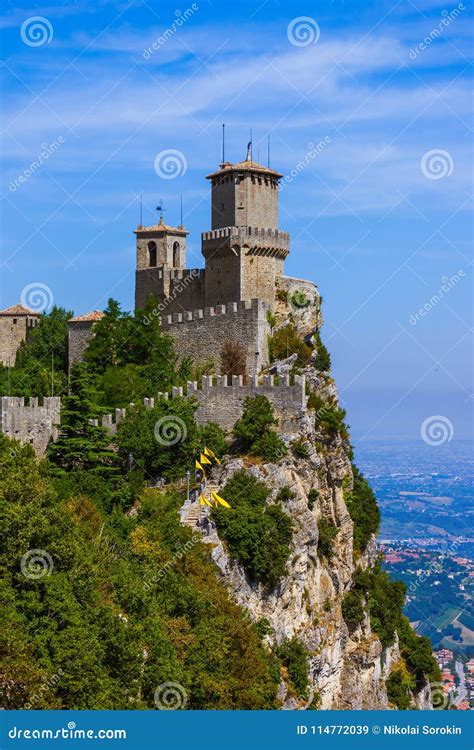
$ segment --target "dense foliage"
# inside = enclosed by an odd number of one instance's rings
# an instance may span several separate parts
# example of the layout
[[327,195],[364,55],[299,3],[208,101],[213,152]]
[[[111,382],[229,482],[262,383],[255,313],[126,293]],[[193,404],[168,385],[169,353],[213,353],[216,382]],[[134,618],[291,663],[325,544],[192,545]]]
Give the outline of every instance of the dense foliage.
[[325,517],[321,517],[318,522],[318,549],[317,547],[318,556],[328,558],[332,556],[334,550],[333,547],[333,543],[339,531],[339,529]]
[[353,535],[354,539],[354,552],[358,554],[362,553],[366,548],[373,534],[378,532],[380,521],[380,511],[379,511],[376,498],[369,484],[355,465],[353,465],[353,487],[350,492],[346,491],[344,495],[345,502],[354,525]]
[[0,389],[2,395],[29,396],[39,397],[65,394],[67,389],[68,353],[68,335],[67,320],[72,316],[72,312],[55,306],[47,313],[42,314],[36,326],[29,331],[28,340],[20,345],[15,362],[11,362],[11,367],[0,366]]
[[333,437],[340,433],[344,439],[349,439],[348,429],[344,421],[346,414],[345,410],[338,406],[336,400],[332,398],[325,400],[314,392],[310,392],[308,400],[308,408],[315,410],[315,426],[316,430],[321,431],[329,437]]
[[302,366],[308,364],[312,355],[312,350],[303,340],[299,335],[294,324],[290,323],[280,328],[271,335],[268,340],[270,360],[272,362],[279,360],[285,359],[293,354],[297,354],[296,364]]
[[[116,511],[106,515],[96,503],[83,494],[61,496],[62,480],[48,481],[46,461],[38,465],[29,446],[22,447],[0,436],[0,502],[3,542],[0,558],[3,625],[0,647],[0,682],[4,690],[2,705],[6,708],[142,709],[155,707],[154,692],[165,682],[180,683],[187,698],[186,708],[203,709],[272,708],[276,687],[274,669],[252,624],[232,601],[214,571],[208,549],[180,525],[176,510],[183,500],[174,492],[145,491],[133,517]],[[31,564],[24,555],[35,549],[44,566]]]
[[285,573],[287,560],[289,555],[292,532],[291,520],[278,503],[266,504],[268,490],[265,484],[243,470],[235,473],[222,489],[221,494],[232,505],[232,512],[216,508],[212,512],[220,537],[226,542],[231,556],[240,562],[251,579],[273,587]]
[[297,696],[307,700],[308,696],[308,653],[306,649],[299,639],[295,637],[285,641],[276,649],[276,653],[282,664],[286,669],[289,680]]
[[268,399],[262,395],[245,398],[243,415],[236,423],[234,429],[234,435],[241,450],[248,453],[270,461],[276,461],[288,453],[285,445],[271,427],[277,424],[272,405]]

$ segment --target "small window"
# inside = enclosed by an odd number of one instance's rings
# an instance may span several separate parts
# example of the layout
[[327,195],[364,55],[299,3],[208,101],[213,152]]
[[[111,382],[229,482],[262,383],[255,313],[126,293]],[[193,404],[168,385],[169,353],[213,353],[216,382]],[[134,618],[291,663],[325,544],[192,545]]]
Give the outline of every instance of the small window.
[[155,242],[154,241],[150,241],[147,246],[148,250],[149,260],[149,266],[152,267],[156,267],[157,263],[157,247]]
[[17,324],[17,320],[15,317],[13,320],[13,324]]
[[179,267],[180,263],[180,247],[179,242],[175,241],[173,245],[173,266],[175,267]]

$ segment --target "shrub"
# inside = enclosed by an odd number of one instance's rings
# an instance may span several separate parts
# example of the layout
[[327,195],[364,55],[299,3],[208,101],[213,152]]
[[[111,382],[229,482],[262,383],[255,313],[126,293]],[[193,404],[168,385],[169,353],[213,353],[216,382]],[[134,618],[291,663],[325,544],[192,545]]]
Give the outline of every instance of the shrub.
[[215,508],[212,512],[219,534],[226,543],[231,557],[239,561],[251,579],[273,587],[286,572],[286,563],[289,556],[292,531],[291,521],[278,504],[265,505],[268,492],[266,485],[243,470],[235,473],[222,489],[221,495],[232,505],[232,510]]
[[415,685],[412,677],[404,666],[393,670],[386,681],[386,685],[388,700],[400,710],[407,710],[411,708],[411,692]]
[[308,408],[315,410],[315,425],[316,429],[320,429],[330,436],[340,433],[343,438],[348,438],[348,429],[344,421],[346,415],[346,411],[337,405],[336,400],[332,398],[325,400],[313,392],[310,392],[308,402]]
[[269,461],[277,461],[283,457],[287,453],[287,449],[284,443],[273,430],[267,431],[253,443],[250,453],[253,455],[258,456]]
[[277,500],[280,502],[288,501],[294,498],[295,496],[293,491],[286,485],[280,489],[280,490],[277,496]]
[[314,489],[311,489],[308,493],[307,498],[308,496],[308,506],[309,510],[313,510],[315,504],[319,498],[319,491]]
[[330,558],[333,553],[333,542],[339,531],[340,530],[324,517],[321,517],[318,522],[318,546],[317,550],[319,558],[320,557]]
[[273,407],[269,400],[263,395],[245,398],[243,415],[237,422],[234,428],[234,434],[242,449],[253,455],[272,461],[277,460],[286,454],[287,450],[283,442],[271,428],[277,421],[274,415]]
[[365,550],[373,534],[377,533],[380,521],[380,513],[377,504],[376,498],[371,488],[356,466],[353,465],[353,488],[351,492],[345,492],[344,495],[345,502],[354,525],[353,533],[354,539],[354,551],[359,554]]
[[315,343],[316,351],[316,355],[313,360],[313,363],[316,369],[322,372],[329,372],[331,368],[331,361],[329,353],[327,349],[323,343],[322,343],[319,331],[314,334],[313,339]]
[[223,343],[220,354],[221,364],[221,374],[226,375],[230,378],[234,375],[242,375],[245,383],[247,379],[247,351],[243,345],[235,341],[228,340]]
[[332,609],[332,603],[330,599],[328,598],[324,600],[323,606],[323,610],[326,612],[330,612]]
[[345,594],[342,603],[342,612],[344,620],[350,632],[354,631],[362,621],[364,617],[364,596],[362,591],[358,590],[351,590]]
[[287,358],[293,354],[298,354],[296,363],[301,366],[308,364],[312,355],[312,350],[299,335],[294,324],[289,324],[276,331],[273,335],[268,338],[270,362]]
[[309,454],[308,448],[303,439],[298,439],[300,440],[292,441],[291,448],[295,456],[299,458],[307,458]]
[[281,662],[287,669],[290,680],[298,696],[307,699],[308,695],[308,652],[301,642],[295,637],[289,640],[285,640],[276,650],[277,655]]

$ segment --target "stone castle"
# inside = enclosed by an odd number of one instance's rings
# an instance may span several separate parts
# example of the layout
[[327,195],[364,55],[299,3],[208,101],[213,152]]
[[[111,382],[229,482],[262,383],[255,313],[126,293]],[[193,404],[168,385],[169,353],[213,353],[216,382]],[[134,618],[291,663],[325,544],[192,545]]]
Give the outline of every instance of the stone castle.
[[[268,339],[271,332],[269,313],[274,314],[279,300],[302,288],[314,299],[320,299],[316,287],[310,282],[284,276],[284,262],[290,251],[290,236],[278,228],[278,205],[280,173],[253,161],[249,148],[246,159],[237,163],[223,162],[218,170],[206,176],[211,184],[211,229],[202,234],[202,251],[205,261],[205,269],[187,268],[186,257],[188,231],[182,226],[175,227],[165,224],[162,214],[158,223],[152,226],[139,225],[135,231],[136,253],[135,309],[143,309],[151,299],[156,303],[151,314],[161,317],[162,330],[173,337],[177,355],[191,357],[195,364],[213,360],[221,388],[205,394],[214,404],[209,412],[199,397],[198,419],[211,418],[228,428],[240,417],[244,397],[269,388],[269,382],[259,386],[259,373],[269,364]],[[69,320],[69,365],[81,360],[88,342],[94,334],[94,325],[104,314],[100,311],[93,311]],[[14,338],[7,329],[13,329],[11,308],[0,313],[0,336],[2,359],[11,361],[28,327],[35,324],[35,314],[25,308],[21,317],[21,335]],[[251,382],[234,377],[232,383],[224,383],[221,360],[223,348],[229,341],[245,353],[245,374]],[[269,392],[272,402],[282,401],[291,412],[289,419],[307,403],[300,388],[283,381],[281,386]],[[2,431],[7,421],[6,412],[20,408],[17,404],[4,402]],[[187,392],[203,393],[191,382]],[[17,416],[12,423],[25,424],[24,418]]]

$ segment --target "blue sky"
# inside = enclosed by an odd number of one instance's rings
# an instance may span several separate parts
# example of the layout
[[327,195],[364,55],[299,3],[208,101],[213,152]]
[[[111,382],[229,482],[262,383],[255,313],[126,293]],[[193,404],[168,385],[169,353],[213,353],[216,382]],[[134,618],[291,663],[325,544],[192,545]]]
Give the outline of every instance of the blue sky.
[[[267,135],[271,134],[272,166],[288,176],[305,158],[307,163],[280,193],[280,226],[293,236],[286,274],[315,280],[324,298],[324,338],[332,354],[334,373],[356,438],[418,437],[423,420],[440,414],[452,424],[455,440],[469,436],[471,378],[472,274],[470,58],[471,11],[469,5],[422,0],[403,2],[223,2],[94,2],[66,0],[62,3],[5,3],[1,22],[3,107],[2,128],[2,307],[16,303],[28,284],[47,284],[56,303],[81,312],[104,307],[109,296],[119,299],[125,308],[132,308],[135,252],[133,231],[139,219],[139,193],[144,192],[144,223],[155,221],[157,201],[163,197],[168,223],[178,223],[181,193],[189,236],[188,264],[201,266],[200,233],[210,227],[209,189],[204,176],[219,164],[221,124],[226,123],[226,157],[234,161],[243,159],[250,126],[253,130],[254,156],[265,162]],[[163,179],[155,170],[155,157],[167,148],[180,151],[185,167],[175,179]],[[308,144],[326,143],[314,158],[308,158]],[[426,315],[416,317],[417,311],[428,304]]]

